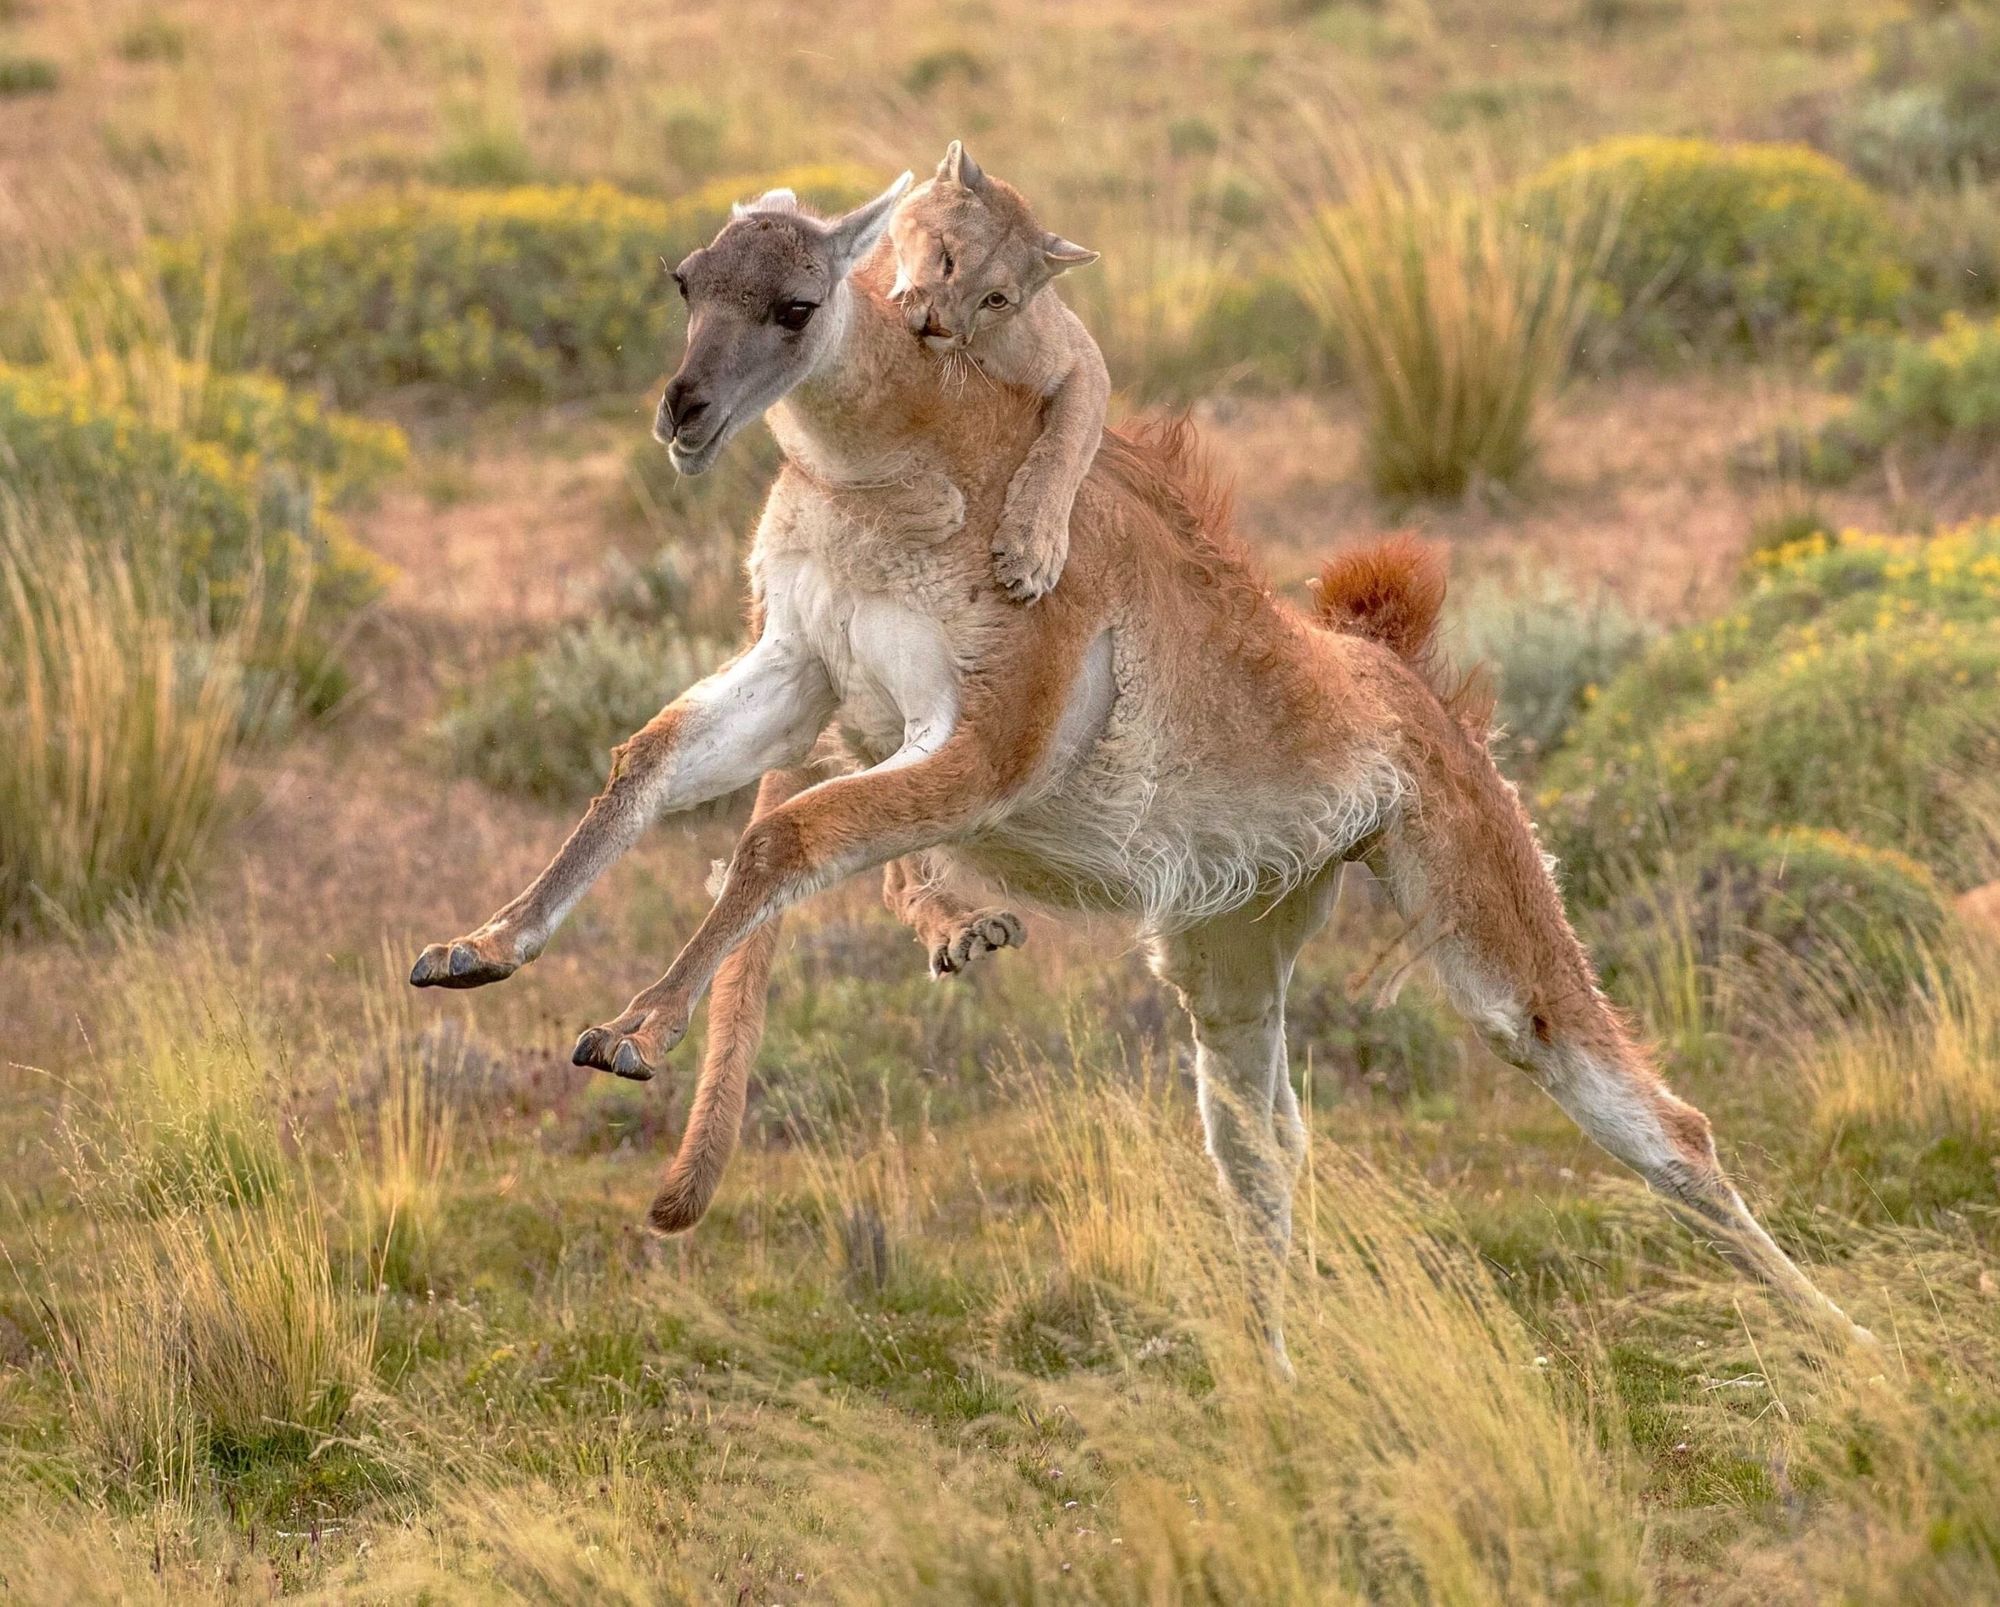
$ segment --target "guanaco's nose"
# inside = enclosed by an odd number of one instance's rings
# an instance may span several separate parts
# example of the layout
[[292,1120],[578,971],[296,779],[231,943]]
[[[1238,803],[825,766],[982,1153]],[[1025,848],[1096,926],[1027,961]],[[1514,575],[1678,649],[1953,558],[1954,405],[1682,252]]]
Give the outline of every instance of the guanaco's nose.
[[702,416],[708,410],[708,402],[690,395],[690,387],[685,379],[676,376],[666,388],[660,407],[670,436],[677,433]]

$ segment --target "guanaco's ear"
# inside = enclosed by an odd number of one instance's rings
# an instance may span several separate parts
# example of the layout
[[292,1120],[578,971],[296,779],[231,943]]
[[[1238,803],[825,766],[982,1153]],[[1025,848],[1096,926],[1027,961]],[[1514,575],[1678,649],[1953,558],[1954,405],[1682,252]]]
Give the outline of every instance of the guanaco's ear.
[[1100,253],[1081,246],[1052,233],[1046,233],[1041,241],[1044,259],[1052,275],[1058,275],[1072,268],[1083,267],[1099,259]]
[[732,219],[739,219],[754,213],[797,213],[798,204],[795,192],[788,188],[778,188],[767,191],[752,201],[735,203],[732,207]]
[[873,248],[887,228],[896,203],[912,183],[913,175],[906,171],[880,195],[847,213],[827,226],[825,237],[835,278],[843,278]]
[[983,189],[987,181],[984,172],[965,149],[961,141],[955,140],[950,143],[936,173],[938,179],[975,191]]

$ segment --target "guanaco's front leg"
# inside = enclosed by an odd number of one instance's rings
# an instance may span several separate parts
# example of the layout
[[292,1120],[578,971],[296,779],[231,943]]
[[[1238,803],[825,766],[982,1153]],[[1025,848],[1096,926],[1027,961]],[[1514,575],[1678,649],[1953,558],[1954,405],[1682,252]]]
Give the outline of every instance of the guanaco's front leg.
[[786,907],[847,876],[942,842],[995,802],[997,788],[978,744],[962,733],[948,740],[933,754],[904,761],[901,755],[869,771],[828,781],[800,794],[748,828],[739,843],[717,902],[664,976],[635,997],[620,1018],[581,1034],[572,1060],[631,1078],[648,1078],[685,1034],[693,1012],[723,959],[761,925]]
[[795,765],[805,757],[833,711],[834,695],[821,663],[794,641],[767,632],[752,648],[678,698],[615,752],[610,778],[553,860],[531,885],[470,935],[424,948],[410,974],[412,986],[468,988],[502,980],[539,955],[564,917],[601,874],[660,817],[729,794],[771,770]]

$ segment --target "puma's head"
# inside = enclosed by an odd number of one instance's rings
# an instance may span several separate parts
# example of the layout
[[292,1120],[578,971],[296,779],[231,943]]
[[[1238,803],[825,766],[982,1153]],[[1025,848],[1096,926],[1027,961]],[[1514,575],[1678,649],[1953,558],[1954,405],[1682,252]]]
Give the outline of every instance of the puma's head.
[[902,303],[909,326],[937,350],[960,349],[981,332],[1008,318],[1057,275],[1095,260],[1098,254],[1042,229],[1017,189],[984,173],[958,141],[953,141],[933,179],[913,190],[897,209],[889,227],[898,270],[894,295]]
[[688,309],[685,353],[660,402],[653,430],[682,474],[705,472],[735,432],[756,419],[801,382],[835,343],[847,308],[847,275],[879,240],[912,175],[906,173],[881,195],[837,219],[823,220],[804,210],[790,190],[774,190],[734,209],[732,218],[711,244],[688,255],[672,273]]

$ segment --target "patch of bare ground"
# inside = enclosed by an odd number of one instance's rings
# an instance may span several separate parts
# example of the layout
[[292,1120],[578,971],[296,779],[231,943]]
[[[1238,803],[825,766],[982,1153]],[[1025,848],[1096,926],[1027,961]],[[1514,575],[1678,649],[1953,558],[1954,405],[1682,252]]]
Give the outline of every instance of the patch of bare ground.
[[1388,529],[1410,529],[1451,545],[1456,575],[1558,573],[1585,590],[1606,587],[1636,612],[1673,621],[1716,606],[1732,585],[1759,519],[1810,503],[1836,524],[1894,530],[1973,517],[2000,502],[2000,468],[1939,462],[1873,473],[1838,491],[1808,491],[1742,467],[1744,457],[1781,427],[1813,424],[1835,404],[1823,390],[1737,367],[1668,377],[1632,374],[1576,385],[1551,410],[1538,474],[1522,491],[1444,506],[1387,507],[1367,489],[1361,470],[1362,420],[1352,398],[1338,394],[1209,404],[1200,411],[1205,437],[1237,481],[1239,526],[1281,586],[1300,587],[1332,547],[1373,537]]
[[356,518],[356,534],[396,568],[385,602],[388,612],[409,620],[548,624],[572,612],[615,541],[607,526],[606,513],[623,486],[629,441],[622,432],[607,432],[555,457],[515,434],[482,445],[463,458],[426,458],[375,506]]

